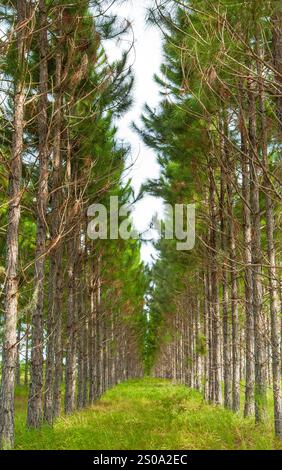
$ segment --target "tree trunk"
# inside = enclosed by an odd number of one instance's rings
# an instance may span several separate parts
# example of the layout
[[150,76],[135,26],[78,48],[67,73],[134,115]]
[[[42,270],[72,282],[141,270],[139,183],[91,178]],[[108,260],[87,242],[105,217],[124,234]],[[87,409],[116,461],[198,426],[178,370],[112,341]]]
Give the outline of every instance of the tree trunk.
[[[235,170],[233,162],[229,159],[228,163],[229,171],[229,178],[227,183],[228,205],[227,203],[228,212],[229,244],[230,261],[231,275],[231,306],[232,328],[232,407],[233,411],[238,412],[240,411],[240,338],[239,323],[238,300],[237,274],[236,259],[236,249],[235,228],[235,224],[233,210],[233,191],[231,179],[235,181]],[[227,128],[226,124],[225,128]]]
[[95,371],[95,361],[97,360],[96,349],[96,345],[97,339],[96,337],[97,321],[96,300],[95,283],[94,275],[92,273],[90,280],[90,310],[89,327],[88,334],[89,338],[88,342],[89,368],[89,404],[93,404],[95,400],[95,388],[96,384]]
[[232,408],[232,393],[231,380],[232,376],[230,342],[230,330],[229,307],[228,284],[227,263],[228,261],[226,256],[227,252],[227,238],[226,215],[226,189],[227,185],[226,180],[226,168],[227,161],[226,148],[224,136],[224,126],[222,126],[221,131],[221,198],[220,205],[221,233],[221,248],[223,253],[224,259],[222,267],[222,288],[223,292],[222,294],[223,324],[223,361],[224,383],[224,404],[225,408],[230,409]]
[[78,262],[77,255],[77,234],[73,234],[73,239],[69,241],[68,258],[68,296],[67,319],[67,339],[66,362],[65,393],[65,412],[66,414],[74,412],[76,403],[75,399],[76,391],[76,365],[77,343],[77,300],[76,277],[76,263]]
[[211,269],[210,275],[211,281],[211,301],[212,323],[212,347],[213,387],[214,391],[213,398],[214,403],[221,404],[222,399],[221,382],[221,371],[220,338],[220,317],[218,291],[218,278],[217,247],[217,226],[216,203],[215,199],[216,191],[214,177],[214,173],[212,169],[209,170],[210,194],[210,222],[211,226],[210,241],[210,247]]
[[255,376],[254,353],[254,325],[253,302],[252,264],[252,236],[251,213],[250,186],[250,164],[248,152],[247,124],[246,119],[246,115],[244,101],[244,90],[240,83],[239,95],[240,103],[240,124],[241,146],[242,185],[243,207],[243,226],[244,248],[244,277],[245,299],[245,306],[246,324],[245,329],[246,359],[246,377],[245,394],[244,415],[247,416],[254,414],[254,390]]
[[[62,335],[62,312],[63,304],[62,300],[63,278],[62,267],[63,249],[61,237],[62,235],[62,226],[66,223],[61,213],[62,193],[61,187],[62,175],[62,139],[61,135],[62,131],[62,91],[61,87],[62,77],[62,56],[60,40],[61,32],[62,12],[61,9],[59,13],[57,34],[58,36],[56,58],[55,81],[55,100],[54,133],[52,193],[50,203],[52,211],[51,216],[52,220],[50,226],[52,241],[55,245],[51,253],[50,268],[50,277],[53,273],[54,280],[52,284],[51,299],[50,298],[49,313],[53,327],[53,337],[50,354],[51,356],[53,348],[53,365],[50,361],[50,366],[54,368],[54,372],[49,371],[49,375],[48,379],[46,369],[46,388],[50,387],[53,381],[53,401],[52,405],[53,409],[53,418],[59,416],[61,409],[61,396],[62,374],[63,369],[62,362],[63,358]],[[49,422],[51,414],[49,406],[45,402],[45,419]],[[50,405],[49,397],[44,398]]]
[[18,289],[18,239],[20,215],[21,186],[24,119],[25,89],[25,64],[24,57],[26,49],[26,43],[28,31],[28,26],[22,27],[22,23],[26,20],[26,2],[22,0],[17,0],[17,52],[19,68],[20,72],[15,91],[14,102],[13,135],[9,181],[9,196],[8,213],[6,267],[5,298],[5,316],[3,338],[3,360],[1,394],[0,427],[0,448],[12,448],[14,443],[14,393],[17,353],[16,339],[17,333]]
[[28,386],[29,362],[29,327],[28,318],[26,321],[25,340],[25,360],[24,379],[24,386],[26,387]]
[[267,415],[267,394],[266,371],[265,336],[265,320],[263,310],[262,281],[262,266],[261,239],[259,187],[259,170],[257,144],[256,109],[254,83],[249,81],[249,130],[250,152],[250,168],[251,190],[252,235],[252,271],[253,293],[254,328],[255,336],[255,408],[256,422],[261,422],[265,420]]
[[18,387],[21,383],[21,321],[18,322],[17,337],[17,357],[16,376],[16,385],[18,385]]
[[[260,79],[259,84],[259,106],[261,125],[261,146],[264,171],[264,193],[266,205],[266,226],[267,242],[269,286],[270,303],[271,333],[272,367],[273,392],[274,406],[274,419],[275,433],[278,438],[282,439],[282,414],[281,391],[281,376],[280,337],[280,316],[279,293],[279,287],[276,270],[276,257],[274,241],[274,234],[275,224],[273,211],[272,190],[268,172],[269,167],[267,141],[267,126],[265,106],[264,90],[262,69],[259,62],[257,66],[258,75]],[[267,363],[270,365],[270,355]]]
[[45,0],[39,0],[39,44],[40,62],[39,95],[38,129],[39,149],[39,176],[37,200],[37,233],[35,263],[35,284],[34,288],[35,306],[32,315],[32,338],[31,367],[30,372],[31,374],[28,407],[27,423],[28,427],[39,428],[42,421],[42,416],[43,368],[43,320],[44,298],[45,261],[46,251],[46,237],[47,233],[46,216],[48,197],[48,112],[48,64],[47,57],[48,53],[47,16]]
[[209,313],[208,290],[208,281],[207,277],[208,277],[206,273],[204,273],[204,327],[205,345],[204,368],[204,398],[207,402],[209,398],[209,379],[208,381],[209,375]]

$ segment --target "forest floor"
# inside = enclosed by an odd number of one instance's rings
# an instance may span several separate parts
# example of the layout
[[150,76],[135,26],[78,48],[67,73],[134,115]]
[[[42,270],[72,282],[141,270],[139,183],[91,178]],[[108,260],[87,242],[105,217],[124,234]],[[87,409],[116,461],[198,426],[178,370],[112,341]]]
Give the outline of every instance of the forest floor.
[[107,392],[99,402],[90,408],[76,412],[70,416],[63,416],[57,419],[53,427],[43,426],[41,430],[26,430],[25,425],[27,398],[27,391],[22,387],[18,388],[16,400],[16,449],[59,450],[67,449],[110,450],[157,450],[232,449],[282,449],[281,443],[277,442],[273,436],[272,423],[261,426],[256,426],[252,419],[245,419],[221,408],[205,403],[198,392],[188,389],[184,386],[174,385],[169,381],[148,378],[141,380],[131,380],[118,386]]

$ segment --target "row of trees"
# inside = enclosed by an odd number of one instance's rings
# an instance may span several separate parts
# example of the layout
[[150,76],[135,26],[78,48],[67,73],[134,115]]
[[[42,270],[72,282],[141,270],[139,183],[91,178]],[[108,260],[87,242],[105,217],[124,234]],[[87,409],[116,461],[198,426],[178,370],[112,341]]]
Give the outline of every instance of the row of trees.
[[174,378],[203,391],[205,398],[238,412],[243,406],[245,417],[254,414],[258,423],[266,420],[268,412],[268,388],[273,390],[275,434],[282,439],[281,374],[281,150],[282,112],[282,13],[281,2],[260,0],[238,1],[177,1],[155,2],[150,19],[161,28],[164,35],[164,61],[160,76],[156,78],[162,91],[163,98],[158,110],[146,109],[143,118],[143,127],[139,131],[148,145],[156,150],[162,171],[160,179],[149,181],[144,189],[172,204],[196,204],[196,247],[191,251],[177,251],[174,240],[161,240],[156,244],[160,256],[151,271],[150,288],[147,300],[150,316],[146,347],[148,352],[147,367],[153,367],[157,375]]
[[144,270],[140,258],[140,246],[137,240],[99,241],[94,242],[87,237],[87,208],[93,203],[108,204],[109,195],[118,196],[124,204],[132,199],[131,188],[122,181],[128,149],[119,144],[116,136],[115,119],[128,108],[133,80],[125,52],[118,62],[109,63],[103,44],[106,39],[117,38],[130,27],[108,13],[111,2],[82,0],[77,2],[39,0],[38,2],[19,0],[1,3],[1,128],[0,132],[1,230],[1,296],[2,374],[0,421],[0,448],[11,448],[14,442],[14,399],[15,381],[29,384],[27,427],[39,428],[43,421],[50,423],[61,412],[62,402],[66,413],[94,402],[105,390],[121,380],[141,374],[142,368],[138,353],[142,334],[142,315],[145,284]]

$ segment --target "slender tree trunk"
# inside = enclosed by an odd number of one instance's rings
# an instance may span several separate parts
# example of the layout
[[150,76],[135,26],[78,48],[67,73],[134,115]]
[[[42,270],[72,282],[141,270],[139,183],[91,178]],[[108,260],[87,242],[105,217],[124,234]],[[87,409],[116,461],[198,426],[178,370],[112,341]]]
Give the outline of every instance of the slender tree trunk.
[[262,281],[262,266],[261,239],[259,187],[259,174],[257,142],[256,107],[253,83],[249,83],[249,130],[250,152],[250,167],[251,189],[252,232],[252,270],[253,292],[254,331],[255,333],[255,408],[256,422],[260,422],[265,420],[267,415],[267,393],[266,372],[265,335],[265,320],[263,310]]
[[252,264],[252,236],[251,213],[250,186],[250,165],[248,149],[247,127],[246,116],[244,101],[244,89],[240,82],[239,87],[240,113],[241,158],[242,174],[243,217],[244,257],[244,262],[245,266],[244,271],[245,307],[246,322],[245,325],[245,346],[246,379],[245,392],[244,415],[247,416],[254,414],[254,393],[255,375],[254,352],[254,325],[253,302]]
[[273,234],[274,228],[274,221],[272,207],[272,202],[267,194],[266,197],[267,213],[266,217],[267,221],[267,243],[268,249],[269,271],[270,308],[271,318],[271,334],[272,356],[273,391],[274,403],[275,432],[277,437],[282,438],[282,414],[281,391],[281,365],[280,344],[281,340],[280,323],[280,313],[281,311],[279,303],[278,290],[278,283],[276,269],[275,251]]
[[96,399],[100,397],[101,385],[101,329],[100,325],[101,321],[101,314],[99,298],[99,278],[98,281],[98,290],[95,296],[95,303],[96,301],[95,310],[94,332],[95,337],[94,350],[94,366],[95,374],[94,378],[95,386],[95,397]]
[[205,272],[204,277],[204,327],[205,345],[204,368],[204,398],[207,402],[209,398],[209,383],[208,379],[209,367],[209,313],[208,290],[208,282],[207,275]]
[[200,391],[201,385],[201,357],[198,348],[199,341],[201,330],[200,318],[200,314],[201,306],[200,299],[197,299],[197,303],[195,311],[195,330],[196,344],[195,342],[196,350],[195,352],[196,356],[196,371],[195,384],[195,388]]
[[[77,407],[82,409],[85,405],[85,397],[87,394],[87,356],[85,357],[85,352],[87,354],[87,320],[86,316],[84,299],[85,295],[85,290],[84,292],[82,277],[80,276],[78,283],[78,297],[77,301],[78,305],[78,331],[77,335],[78,337],[77,341],[78,349],[78,388]],[[85,265],[81,264],[81,271],[84,272],[84,266]]]
[[21,343],[21,321],[18,322],[17,337],[17,358],[16,377],[16,385],[18,385],[18,387],[21,383]]
[[[63,378],[63,355],[62,332],[62,318],[60,310],[62,308],[63,304],[61,297],[61,293],[57,292],[57,299],[58,311],[60,312],[56,321],[55,328],[54,348],[55,364],[54,378],[53,389],[53,419],[59,416],[61,412],[61,390]],[[62,285],[61,283],[58,285]]]
[[[236,250],[235,227],[233,209],[233,191],[232,184],[229,177],[227,184],[228,201],[229,239],[230,266],[231,270],[231,303],[232,325],[232,407],[233,411],[238,412],[240,411],[240,338],[239,323],[238,300],[237,274],[236,259]],[[234,164],[229,160],[229,168],[232,179],[235,179],[235,173]]]
[[26,49],[27,31],[27,26],[22,27],[22,22],[26,21],[26,2],[22,0],[18,0],[16,4],[17,8],[17,51],[19,67],[19,77],[17,81],[15,92],[14,101],[13,136],[10,168],[9,185],[9,196],[8,213],[6,265],[5,300],[5,316],[3,338],[3,356],[0,417],[0,448],[12,448],[14,444],[14,393],[17,353],[16,339],[17,331],[18,289],[18,241],[20,214],[22,163],[24,121],[25,87],[25,66],[24,57]]
[[[236,245],[234,229],[234,223],[232,211],[232,203],[230,203],[230,220],[229,218],[230,241],[231,274],[231,301],[232,323],[232,358],[233,364],[232,371],[233,369],[232,388],[232,407],[233,411],[238,412],[240,409],[240,336],[239,323],[238,300],[237,275],[236,262]],[[232,198],[232,191],[229,187],[229,198]]]
[[[269,293],[270,297],[271,339],[272,365],[273,394],[274,404],[274,418],[275,432],[276,436],[282,439],[282,414],[281,391],[281,379],[280,332],[280,316],[279,293],[279,287],[276,270],[276,257],[274,241],[274,234],[275,224],[273,210],[273,203],[271,194],[272,190],[270,181],[267,173],[269,168],[267,141],[267,126],[265,106],[264,90],[262,69],[259,62],[256,67],[260,78],[259,87],[259,106],[261,125],[261,145],[264,170],[264,193],[266,205],[266,223],[267,245],[268,260],[269,266],[268,270],[269,278]],[[270,354],[267,362],[270,366]]]
[[73,239],[69,240],[68,259],[68,300],[67,323],[67,339],[66,362],[65,394],[65,413],[70,413],[75,410],[76,380],[76,365],[77,343],[77,301],[76,278],[77,249],[77,234],[73,234]]
[[42,420],[42,409],[43,403],[42,399],[43,385],[43,320],[44,298],[45,261],[46,251],[46,234],[47,236],[46,216],[48,197],[48,112],[48,64],[47,60],[48,48],[47,25],[47,16],[45,0],[39,0],[39,43],[40,63],[39,102],[38,125],[39,151],[39,176],[37,200],[37,233],[35,263],[35,284],[34,288],[35,302],[35,306],[32,315],[32,340],[31,363],[31,380],[29,394],[27,422],[28,427],[38,428],[41,424]]
[[92,273],[90,283],[90,308],[89,331],[89,342],[88,340],[89,354],[89,403],[93,405],[95,398],[95,388],[96,384],[95,375],[95,362],[97,359],[96,352],[95,347],[96,349],[96,343],[97,339],[96,336],[97,318],[96,313],[95,280]]
[[116,352],[115,349],[115,321],[114,314],[112,311],[111,318],[111,386],[114,386],[116,383],[116,376],[115,357]]
[[[62,77],[62,56],[60,40],[58,39],[57,43],[55,77],[55,102],[54,107],[55,111],[54,120],[53,170],[52,191],[50,203],[52,210],[52,221],[50,225],[52,240],[56,245],[51,252],[50,269],[50,274],[54,279],[52,286],[51,296],[49,308],[53,326],[53,343],[50,352],[50,357],[53,353],[53,365],[50,360],[50,367],[54,367],[54,372],[49,371],[48,379],[46,369],[46,388],[51,386],[53,381],[53,401],[52,405],[53,409],[53,418],[59,416],[61,409],[61,395],[62,375],[63,367],[62,363],[63,359],[62,334],[62,312],[63,304],[62,300],[63,278],[62,267],[63,250],[61,238],[62,226],[65,222],[60,210],[62,199],[61,183],[62,179],[62,102],[62,91],[61,87]],[[50,409],[46,402],[45,407],[45,419],[50,422],[51,416]],[[58,21],[59,23],[57,33],[59,39],[61,35],[61,29],[62,13],[60,9]],[[45,397],[46,401],[50,404],[49,397]]]
[[[88,318],[86,317],[85,319],[83,333],[83,374],[82,379],[83,389],[82,394],[83,392],[82,401],[83,407],[87,406],[88,397],[89,393],[89,372],[88,351],[88,342],[89,336],[88,332],[89,326]],[[82,307],[86,306],[85,305],[83,297],[82,300]],[[85,310],[82,311],[84,311],[84,315],[86,315]],[[83,296],[86,293],[82,293]]]
[[209,172],[210,184],[210,219],[211,229],[210,244],[211,252],[210,250],[211,266],[211,300],[212,322],[212,351],[213,365],[212,363],[213,371],[214,393],[213,399],[214,403],[221,404],[222,399],[221,382],[221,371],[220,338],[220,317],[218,291],[218,279],[217,248],[217,226],[216,205],[215,198],[216,192],[215,187],[214,174],[211,168]]
[[28,385],[28,376],[29,370],[28,372],[29,366],[29,327],[28,318],[26,321],[25,340],[25,360],[24,379],[24,386],[27,387]]
[[51,424],[53,420],[53,385],[54,363],[54,339],[55,333],[54,326],[54,312],[53,293],[56,288],[55,283],[57,283],[56,266],[56,261],[51,254],[50,264],[49,285],[48,309],[47,330],[47,351],[46,355],[45,378],[44,401],[44,419],[47,423]]
[[[227,262],[226,255],[222,267],[222,287],[223,291],[222,295],[223,321],[223,360],[224,382],[224,407],[231,410],[232,404],[232,381],[231,383],[232,375],[231,361],[230,340],[230,330],[229,307],[228,285]],[[227,161],[226,149],[224,135],[224,126],[222,126],[221,133],[221,178],[221,205],[220,209],[221,227],[221,247],[223,254],[227,254],[227,238],[226,215],[226,170],[225,168]]]
[[[82,410],[83,406],[83,379],[84,375],[83,346],[84,339],[83,335],[84,323],[85,319],[83,318],[83,314],[81,302],[81,297],[79,294],[78,305],[78,314],[77,345],[77,388],[78,392],[77,397],[77,408]],[[80,288],[81,290],[81,285]]]
[[213,316],[212,301],[211,278],[210,266],[209,265],[207,275],[207,288],[209,312],[208,317],[208,329],[209,335],[208,342],[209,346],[208,350],[209,354],[209,370],[208,374],[209,390],[209,401],[213,403],[214,397],[214,380],[213,357]]

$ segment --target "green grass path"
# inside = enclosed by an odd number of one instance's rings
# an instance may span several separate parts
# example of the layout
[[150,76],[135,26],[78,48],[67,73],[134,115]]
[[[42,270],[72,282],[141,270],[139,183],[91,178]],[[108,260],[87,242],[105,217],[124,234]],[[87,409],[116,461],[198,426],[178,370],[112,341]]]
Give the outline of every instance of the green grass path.
[[57,449],[128,450],[132,449],[143,450],[168,449],[172,450],[215,449],[278,449],[280,444],[274,439],[271,424],[263,427],[255,426],[252,419],[246,420],[220,408],[206,404],[198,393],[183,386],[175,385],[168,381],[153,379],[132,380],[121,384],[106,393],[104,397],[95,405],[85,410],[77,412],[70,416],[63,416],[58,419],[53,427],[45,426],[39,431],[26,431],[25,426],[26,392],[22,389],[17,393],[16,408],[16,449]]

